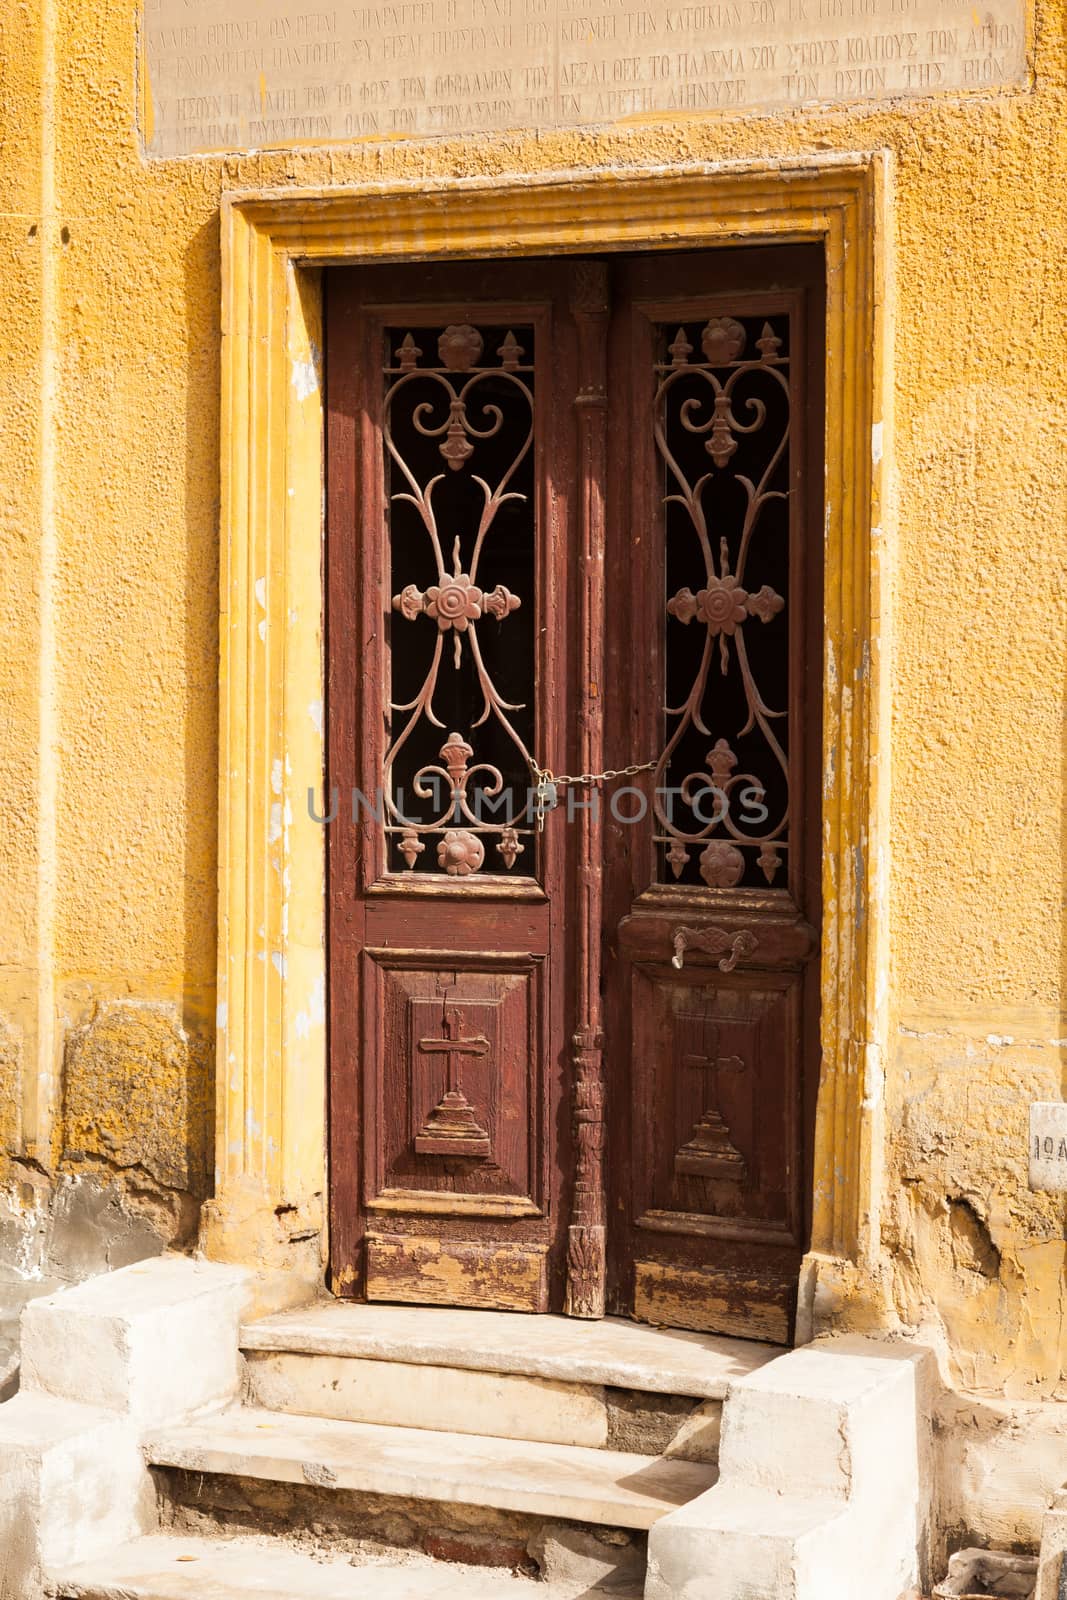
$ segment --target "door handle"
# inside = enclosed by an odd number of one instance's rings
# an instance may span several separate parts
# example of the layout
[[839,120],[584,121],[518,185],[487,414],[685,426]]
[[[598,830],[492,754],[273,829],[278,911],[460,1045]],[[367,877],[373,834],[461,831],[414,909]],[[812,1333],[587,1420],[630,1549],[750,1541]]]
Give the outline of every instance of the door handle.
[[686,950],[690,948],[721,956],[717,966],[724,973],[732,972],[739,961],[753,953],[758,945],[758,939],[751,930],[743,929],[733,932],[711,925],[700,927],[679,927],[674,934],[672,964],[675,969],[682,970]]

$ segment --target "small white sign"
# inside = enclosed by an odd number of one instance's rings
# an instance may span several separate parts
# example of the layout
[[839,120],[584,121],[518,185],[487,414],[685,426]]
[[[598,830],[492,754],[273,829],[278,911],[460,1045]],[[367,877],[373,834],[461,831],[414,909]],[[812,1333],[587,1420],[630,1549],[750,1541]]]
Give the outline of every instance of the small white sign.
[[1029,1185],[1031,1189],[1067,1193],[1067,1102],[1033,1103],[1030,1109]]

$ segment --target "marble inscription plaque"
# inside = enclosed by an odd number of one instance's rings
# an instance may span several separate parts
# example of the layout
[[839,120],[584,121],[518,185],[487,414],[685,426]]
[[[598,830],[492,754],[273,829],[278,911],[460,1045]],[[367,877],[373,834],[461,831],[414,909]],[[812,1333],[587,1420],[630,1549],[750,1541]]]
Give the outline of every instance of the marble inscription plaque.
[[1059,1102],[1033,1103],[1030,1108],[1030,1140],[1029,1181],[1031,1189],[1067,1193],[1067,1103]]
[[145,144],[150,155],[166,157],[220,150],[607,124],[625,119],[759,107],[780,108],[1002,86],[1022,82],[1025,68],[1025,0],[877,0],[711,0],[677,4],[656,0],[364,0],[309,9],[301,0],[145,0]]

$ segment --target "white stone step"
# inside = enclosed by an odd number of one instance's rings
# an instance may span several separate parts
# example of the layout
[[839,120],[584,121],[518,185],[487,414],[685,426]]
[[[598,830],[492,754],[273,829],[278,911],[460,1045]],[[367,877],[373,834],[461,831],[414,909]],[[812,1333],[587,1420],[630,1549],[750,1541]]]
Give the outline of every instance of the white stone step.
[[723,1399],[730,1383],[782,1355],[781,1348],[758,1342],[649,1326],[614,1318],[591,1322],[556,1316],[443,1308],[357,1304],[331,1300],[261,1319],[242,1328],[241,1343],[246,1353],[272,1351],[360,1358],[519,1375],[575,1384],[593,1384],[710,1399]]
[[704,1491],[716,1480],[716,1468],[706,1464],[588,1448],[297,1416],[251,1408],[237,1408],[217,1415],[154,1432],[144,1441],[148,1459],[154,1465],[382,1495],[491,1508],[614,1527],[647,1530],[660,1518]]
[[293,1550],[276,1540],[247,1538],[211,1540],[195,1537],[157,1535],[139,1539],[103,1556],[51,1575],[50,1589],[62,1600],[253,1600],[364,1600],[369,1594],[375,1600],[565,1600],[567,1591],[552,1588],[497,1571],[434,1562],[424,1557],[395,1558],[356,1565],[346,1556],[326,1556]]
[[513,1374],[483,1372],[405,1362],[264,1350],[247,1353],[248,1403],[270,1410],[353,1421],[603,1448],[609,1443],[609,1412],[603,1386],[570,1384]]

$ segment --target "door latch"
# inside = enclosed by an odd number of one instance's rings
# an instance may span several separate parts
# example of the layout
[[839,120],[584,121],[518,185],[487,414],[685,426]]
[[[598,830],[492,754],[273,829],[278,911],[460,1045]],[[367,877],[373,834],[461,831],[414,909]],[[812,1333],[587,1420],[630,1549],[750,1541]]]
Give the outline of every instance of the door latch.
[[683,926],[675,931],[673,942],[672,967],[682,970],[686,949],[692,949],[702,951],[708,954],[722,956],[717,965],[723,973],[732,972],[739,961],[751,955],[758,946],[758,939],[751,930],[744,929],[733,932],[712,925],[696,928]]

